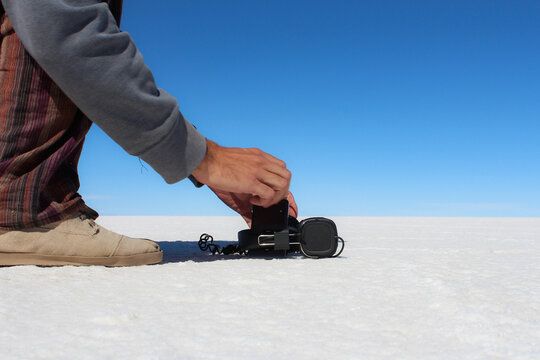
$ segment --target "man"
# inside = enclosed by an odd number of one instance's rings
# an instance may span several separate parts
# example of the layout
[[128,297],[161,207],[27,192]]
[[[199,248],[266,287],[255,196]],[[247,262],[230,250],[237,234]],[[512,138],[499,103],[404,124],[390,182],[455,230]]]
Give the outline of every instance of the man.
[[297,214],[296,204],[288,190],[291,176],[284,162],[258,149],[226,148],[204,138],[180,113],[176,100],[156,86],[152,75],[128,34],[119,30],[122,0],[1,0],[0,15],[0,265],[34,264],[39,265],[94,265],[123,266],[159,263],[163,257],[158,245],[149,240],[128,238],[103,228],[93,222],[98,213],[86,206],[78,192],[77,165],[85,136],[92,123],[96,123],[128,152],[146,161],[170,184],[188,177],[196,184],[207,184],[220,199],[250,222],[251,205],[269,206],[286,197],[290,199],[292,216]]

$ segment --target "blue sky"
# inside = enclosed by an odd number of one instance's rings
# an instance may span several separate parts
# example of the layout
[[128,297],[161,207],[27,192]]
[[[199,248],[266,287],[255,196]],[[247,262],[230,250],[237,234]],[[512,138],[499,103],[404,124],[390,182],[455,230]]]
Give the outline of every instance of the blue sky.
[[[293,174],[291,189],[297,198],[301,216],[540,216],[540,1],[313,1],[205,0],[148,2],[140,0],[125,1],[122,29],[130,33],[160,86],[178,99],[183,114],[207,137],[225,146],[258,147],[286,161]],[[168,186],[150,167],[124,152],[95,125],[87,138],[80,164],[81,192],[88,204],[104,215],[232,215],[207,188],[196,189],[187,181]]]

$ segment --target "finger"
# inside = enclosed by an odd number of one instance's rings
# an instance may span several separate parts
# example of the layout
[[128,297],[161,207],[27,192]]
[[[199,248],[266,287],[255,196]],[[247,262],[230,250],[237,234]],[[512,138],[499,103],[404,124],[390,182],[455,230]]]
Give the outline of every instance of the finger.
[[246,222],[249,228],[251,228],[251,223],[252,221],[251,216],[243,215],[242,216],[242,217]]
[[298,207],[294,198],[294,197],[291,192],[289,192],[287,198],[287,199],[289,202],[289,215],[294,217],[297,218],[298,216]]
[[274,196],[270,198],[263,198],[259,196],[254,196],[250,199],[250,203],[253,205],[261,206],[262,207],[267,208],[275,204],[276,204],[284,198],[279,192],[274,192]]
[[262,199],[258,196],[254,196],[250,199],[250,203],[253,205],[265,207],[267,207],[268,206],[264,206],[263,203]]
[[290,206],[289,207],[289,216],[293,216],[291,217],[296,218],[298,217],[298,213],[297,210]]
[[287,168],[283,167],[280,166],[274,163],[270,163],[265,164],[264,169],[277,175],[289,181],[291,180],[291,173]]
[[273,173],[267,172],[264,176],[260,181],[264,183],[270,187],[275,191],[271,200],[271,205],[275,204],[282,200],[286,198],[289,191],[289,181]]
[[260,206],[266,208],[270,207],[270,206],[274,205],[280,201],[271,200],[267,200],[259,198],[261,197],[254,196],[250,201],[252,205]]
[[271,205],[276,193],[276,191],[267,185],[261,182],[257,182],[254,187],[252,194],[254,196],[250,200],[251,204],[260,206],[267,207]]
[[276,194],[272,201],[272,205],[276,204],[281,201],[281,200],[286,199],[286,195],[288,192],[288,188],[287,190],[278,192],[276,192]]
[[[252,196],[248,194],[241,194],[231,193],[230,195],[235,205],[236,211],[245,218],[246,216],[251,219],[251,207],[248,201],[248,199]],[[235,210],[234,207],[233,210]]]
[[274,173],[267,171],[265,171],[260,173],[259,177],[257,179],[261,182],[272,188],[274,190],[280,192],[284,194],[283,198],[285,198],[288,192],[289,184],[290,184],[288,180]]

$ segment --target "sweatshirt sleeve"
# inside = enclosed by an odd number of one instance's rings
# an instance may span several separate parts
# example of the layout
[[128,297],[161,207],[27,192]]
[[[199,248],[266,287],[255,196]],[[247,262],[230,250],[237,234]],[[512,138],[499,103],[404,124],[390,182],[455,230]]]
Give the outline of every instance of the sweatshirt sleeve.
[[177,101],[169,94],[156,86],[154,79],[129,34],[120,30],[106,3],[94,0],[1,0],[7,15],[26,50],[86,116],[101,128],[127,152],[142,159],[155,169],[167,183],[174,183],[188,177],[203,159],[206,151],[206,140],[180,113]]

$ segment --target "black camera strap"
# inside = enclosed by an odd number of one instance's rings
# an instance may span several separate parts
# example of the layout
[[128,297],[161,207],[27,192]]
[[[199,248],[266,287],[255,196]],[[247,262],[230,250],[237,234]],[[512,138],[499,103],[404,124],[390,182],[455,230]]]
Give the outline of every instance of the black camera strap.
[[[304,247],[300,238],[302,233],[292,233],[287,229],[271,234],[258,234],[249,229],[238,232],[238,237],[239,243],[238,245],[240,249],[251,250],[263,248],[271,248],[274,250],[299,251],[305,256],[311,258],[319,258],[319,256],[314,256],[305,251]],[[343,252],[344,246],[344,239],[336,235],[334,238],[336,242],[340,243],[341,245],[340,249],[334,254],[326,257],[337,257]]]
[[[345,244],[343,239],[337,235],[337,229],[334,223],[330,219],[322,218],[308,218],[299,223],[294,219],[288,229],[270,232],[259,232],[252,229],[241,230],[238,234],[238,243],[230,244],[223,247],[215,243],[212,236],[205,233],[201,235],[198,244],[199,248],[203,251],[210,251],[213,255],[218,254],[228,255],[233,254],[247,255],[250,252],[254,252],[283,251],[284,255],[290,252],[300,252],[305,256],[311,258],[338,257],[342,252]],[[338,252],[338,244],[342,244]]]
[[250,229],[243,230],[238,233],[238,237],[239,247],[243,249],[250,250],[265,248],[272,248],[275,250],[296,250],[301,243],[296,240],[297,234],[291,233],[286,229],[269,234],[260,234]]

